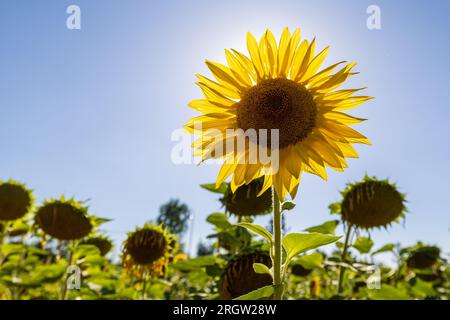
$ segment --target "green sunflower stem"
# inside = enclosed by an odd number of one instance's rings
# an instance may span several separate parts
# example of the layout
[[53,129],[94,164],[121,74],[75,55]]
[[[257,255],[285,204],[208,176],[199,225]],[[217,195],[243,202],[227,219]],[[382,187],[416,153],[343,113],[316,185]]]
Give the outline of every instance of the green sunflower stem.
[[[349,243],[351,233],[352,229],[352,224],[348,224],[343,250],[341,256],[341,263],[346,261]],[[338,292],[337,290],[338,295],[342,294],[343,288],[343,282],[344,278],[345,268],[341,265],[339,269]]]
[[147,297],[146,292],[147,288],[148,276],[147,270],[145,270],[144,272],[143,270],[142,281],[142,285],[141,300],[146,300]]
[[281,300],[283,295],[282,264],[282,225],[281,221],[282,217],[281,212],[281,206],[280,201],[276,192],[274,188],[273,195],[274,208],[273,215],[273,257],[272,261],[273,265],[273,276],[274,294],[273,296],[274,300]]
[[[69,256],[68,259],[68,267],[69,267],[73,264],[74,252],[76,245],[76,241],[72,240],[71,239],[68,243],[67,248]],[[68,285],[69,275],[65,275],[67,276],[62,278],[64,279],[62,294],[61,297],[62,300],[67,300],[68,298]],[[58,249],[61,250],[61,248]],[[61,254],[61,252],[58,253]]]

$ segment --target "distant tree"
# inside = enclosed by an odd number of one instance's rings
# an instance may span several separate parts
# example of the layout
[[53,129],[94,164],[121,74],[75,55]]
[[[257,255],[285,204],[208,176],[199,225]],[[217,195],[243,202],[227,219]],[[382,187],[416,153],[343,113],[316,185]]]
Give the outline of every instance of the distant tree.
[[214,249],[212,246],[213,245],[204,244],[203,242],[199,242],[197,249],[197,255],[198,257],[210,255],[213,253]]
[[188,221],[190,217],[191,213],[189,207],[185,204],[180,202],[179,199],[171,199],[170,201],[160,207],[160,211],[159,215],[157,219],[157,223],[167,227],[172,234],[182,237],[186,231],[188,227]]

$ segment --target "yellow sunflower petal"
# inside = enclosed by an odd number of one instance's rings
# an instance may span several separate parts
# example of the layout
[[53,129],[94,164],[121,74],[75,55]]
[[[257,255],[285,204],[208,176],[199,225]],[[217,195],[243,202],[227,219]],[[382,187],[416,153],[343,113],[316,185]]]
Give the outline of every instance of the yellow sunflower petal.
[[258,79],[262,79],[264,74],[264,70],[260,55],[258,44],[256,40],[252,34],[251,33],[247,33],[247,46],[251,59],[252,62],[256,71]]
[[271,187],[272,187],[272,175],[265,175],[264,178],[264,182],[260,192],[259,192],[257,196],[259,197],[260,196]]
[[317,55],[309,64],[304,74],[299,81],[301,82],[302,81],[308,79],[316,73],[322,64],[328,53],[329,49],[329,47],[327,47]]
[[244,86],[237,80],[236,79],[230,70],[225,66],[219,63],[212,62],[210,61],[206,61],[206,63],[208,67],[213,74],[216,79],[222,84],[227,87],[231,89],[235,88],[239,92],[241,92],[245,90],[245,86]]

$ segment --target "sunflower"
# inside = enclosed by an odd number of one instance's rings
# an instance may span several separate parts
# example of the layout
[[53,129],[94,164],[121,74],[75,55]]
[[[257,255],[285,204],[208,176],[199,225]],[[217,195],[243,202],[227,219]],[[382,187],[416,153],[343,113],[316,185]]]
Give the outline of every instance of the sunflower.
[[85,244],[92,245],[98,248],[101,256],[105,256],[108,252],[109,253],[113,246],[112,240],[105,236],[94,236],[96,237],[91,237],[81,241],[81,244]]
[[224,206],[226,211],[236,216],[252,216],[268,214],[272,212],[272,205],[273,203],[271,190],[266,190],[263,194],[259,194],[263,186],[264,178],[259,178],[252,181],[248,184],[240,186],[233,192],[229,186],[220,200]]
[[440,256],[440,249],[435,246],[420,246],[412,251],[407,259],[407,265],[409,268],[422,269],[426,269],[432,267],[438,260]]
[[295,264],[291,266],[291,273],[295,275],[296,276],[301,277],[305,277],[312,273],[312,269],[308,269],[304,267],[300,264]]
[[59,240],[79,240],[89,235],[93,227],[91,220],[87,213],[88,208],[81,203],[72,199],[66,200],[63,196],[58,200],[52,199],[46,202],[37,210],[35,219],[38,226],[47,234]]
[[340,208],[343,220],[355,226],[365,229],[369,229],[377,227],[385,227],[403,217],[406,211],[405,202],[405,195],[398,191],[396,185],[389,182],[389,180],[379,180],[374,177],[365,176],[363,180],[357,183],[349,184],[342,194],[343,198]]
[[258,252],[249,253],[239,256],[228,264],[221,278],[221,284],[220,288],[222,299],[233,299],[248,293],[259,288],[272,284],[272,277],[267,274],[258,274],[254,272],[253,265],[255,263],[261,263],[270,268],[272,264],[271,261],[270,256],[263,252]]
[[31,209],[34,203],[34,199],[31,191],[27,189],[24,185],[18,182],[11,180],[7,182],[0,182],[0,220],[6,221],[10,221],[19,219],[26,215]]
[[[347,115],[342,111],[354,108],[372,97],[354,94],[366,88],[336,90],[351,76],[355,74],[352,70],[355,64],[342,61],[319,70],[328,52],[328,47],[316,54],[316,41],[301,40],[299,28],[292,33],[286,28],[283,32],[278,44],[273,34],[268,29],[259,42],[250,33],[246,34],[249,57],[233,49],[225,51],[227,65],[206,61],[207,65],[216,80],[212,80],[202,75],[197,75],[199,85],[204,95],[204,99],[190,101],[189,106],[204,114],[190,120],[186,125],[187,131],[201,135],[193,144],[195,150],[194,154],[200,156],[202,161],[215,158],[224,160],[216,181],[217,187],[232,174],[231,187],[233,191],[257,178],[265,177],[261,194],[273,185],[279,198],[284,199],[287,193],[295,197],[302,172],[306,171],[326,179],[326,166],[342,172],[347,166],[345,158],[354,158],[359,157],[351,143],[359,143],[370,144],[369,139],[348,126],[366,120]],[[267,146],[267,130],[278,129],[278,148],[266,150],[268,155],[276,149],[279,159],[277,167],[259,159],[250,159],[251,147],[256,146],[264,150]],[[255,129],[257,138],[248,138],[244,149],[224,148],[230,141],[236,147],[240,132]],[[272,147],[272,142],[269,136],[269,143]]]
[[162,275],[167,268],[169,258],[174,251],[174,247],[176,244],[175,238],[165,229],[160,226],[146,224],[141,228],[138,227],[134,232],[129,233],[127,238],[124,243],[123,248],[123,254],[122,258],[125,269],[136,274],[141,274],[148,271],[150,275]]

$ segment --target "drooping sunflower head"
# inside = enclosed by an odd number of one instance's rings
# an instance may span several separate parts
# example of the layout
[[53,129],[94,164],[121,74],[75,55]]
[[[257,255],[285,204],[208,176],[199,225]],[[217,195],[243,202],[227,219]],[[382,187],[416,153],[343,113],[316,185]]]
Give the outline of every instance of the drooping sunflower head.
[[293,264],[291,267],[291,273],[299,277],[305,277],[312,273],[312,269],[308,269],[304,267],[300,264]]
[[410,253],[407,259],[407,265],[409,268],[422,269],[426,269],[432,267],[438,260],[440,256],[440,248],[433,246],[419,246]]
[[342,194],[343,199],[340,205],[340,209],[343,220],[351,224],[364,229],[368,229],[378,227],[385,227],[403,217],[406,211],[405,202],[405,195],[398,191],[396,185],[391,183],[387,180],[380,180],[366,176],[361,182],[349,184]]
[[73,199],[68,200],[62,197],[58,200],[52,199],[47,201],[37,210],[35,218],[36,224],[47,234],[59,240],[79,240],[89,235],[93,227],[89,216],[88,215],[88,209],[84,204]]
[[227,212],[237,216],[251,216],[262,215],[272,212],[272,203],[273,203],[271,190],[267,190],[260,195],[263,186],[264,180],[262,177],[247,184],[242,185],[233,192],[229,186],[220,200],[224,206]]
[[105,236],[93,236],[95,237],[90,237],[82,241],[81,244],[87,244],[95,246],[99,249],[100,253],[100,255],[104,256],[111,251],[112,247],[113,247],[113,243],[111,239]]
[[[201,135],[193,144],[196,153],[203,160],[218,158],[225,160],[216,181],[217,187],[232,174],[231,187],[233,191],[257,178],[264,177],[262,193],[273,185],[279,197],[283,199],[287,193],[295,197],[302,171],[307,171],[326,179],[325,166],[340,171],[347,167],[345,158],[359,157],[351,143],[369,143],[368,139],[348,126],[365,120],[346,115],[343,111],[354,108],[372,97],[354,94],[365,88],[336,90],[353,74],[354,63],[346,64],[342,61],[320,70],[328,51],[328,47],[316,54],[316,41],[301,40],[300,28],[291,33],[286,27],[278,43],[269,29],[258,43],[251,33],[246,34],[249,57],[233,49],[225,51],[227,65],[209,61],[205,62],[214,76],[213,80],[198,74],[198,84],[204,93],[204,99],[194,100],[188,105],[204,114],[194,118],[185,125],[189,131]],[[261,156],[260,150],[266,150],[268,155],[277,155],[276,165]],[[278,135],[272,136],[271,129],[278,130]],[[244,137],[244,147],[238,147]]]
[[272,284],[272,279],[270,275],[264,274],[258,274],[254,272],[253,265],[255,263],[261,263],[270,268],[272,264],[269,255],[263,252],[254,252],[239,256],[228,264],[221,279],[221,283],[220,290],[222,299],[233,299],[248,293],[259,288]]
[[146,224],[142,228],[138,228],[133,232],[129,233],[127,238],[124,243],[123,248],[123,257],[124,261],[130,259],[131,264],[142,266],[149,265],[168,258],[169,254],[173,251],[171,244],[173,239],[169,234],[167,230],[162,228],[162,226],[157,226]]
[[0,221],[10,221],[19,219],[25,216],[31,209],[34,203],[34,199],[31,191],[27,189],[24,185],[18,182],[11,180],[7,182],[0,182]]

